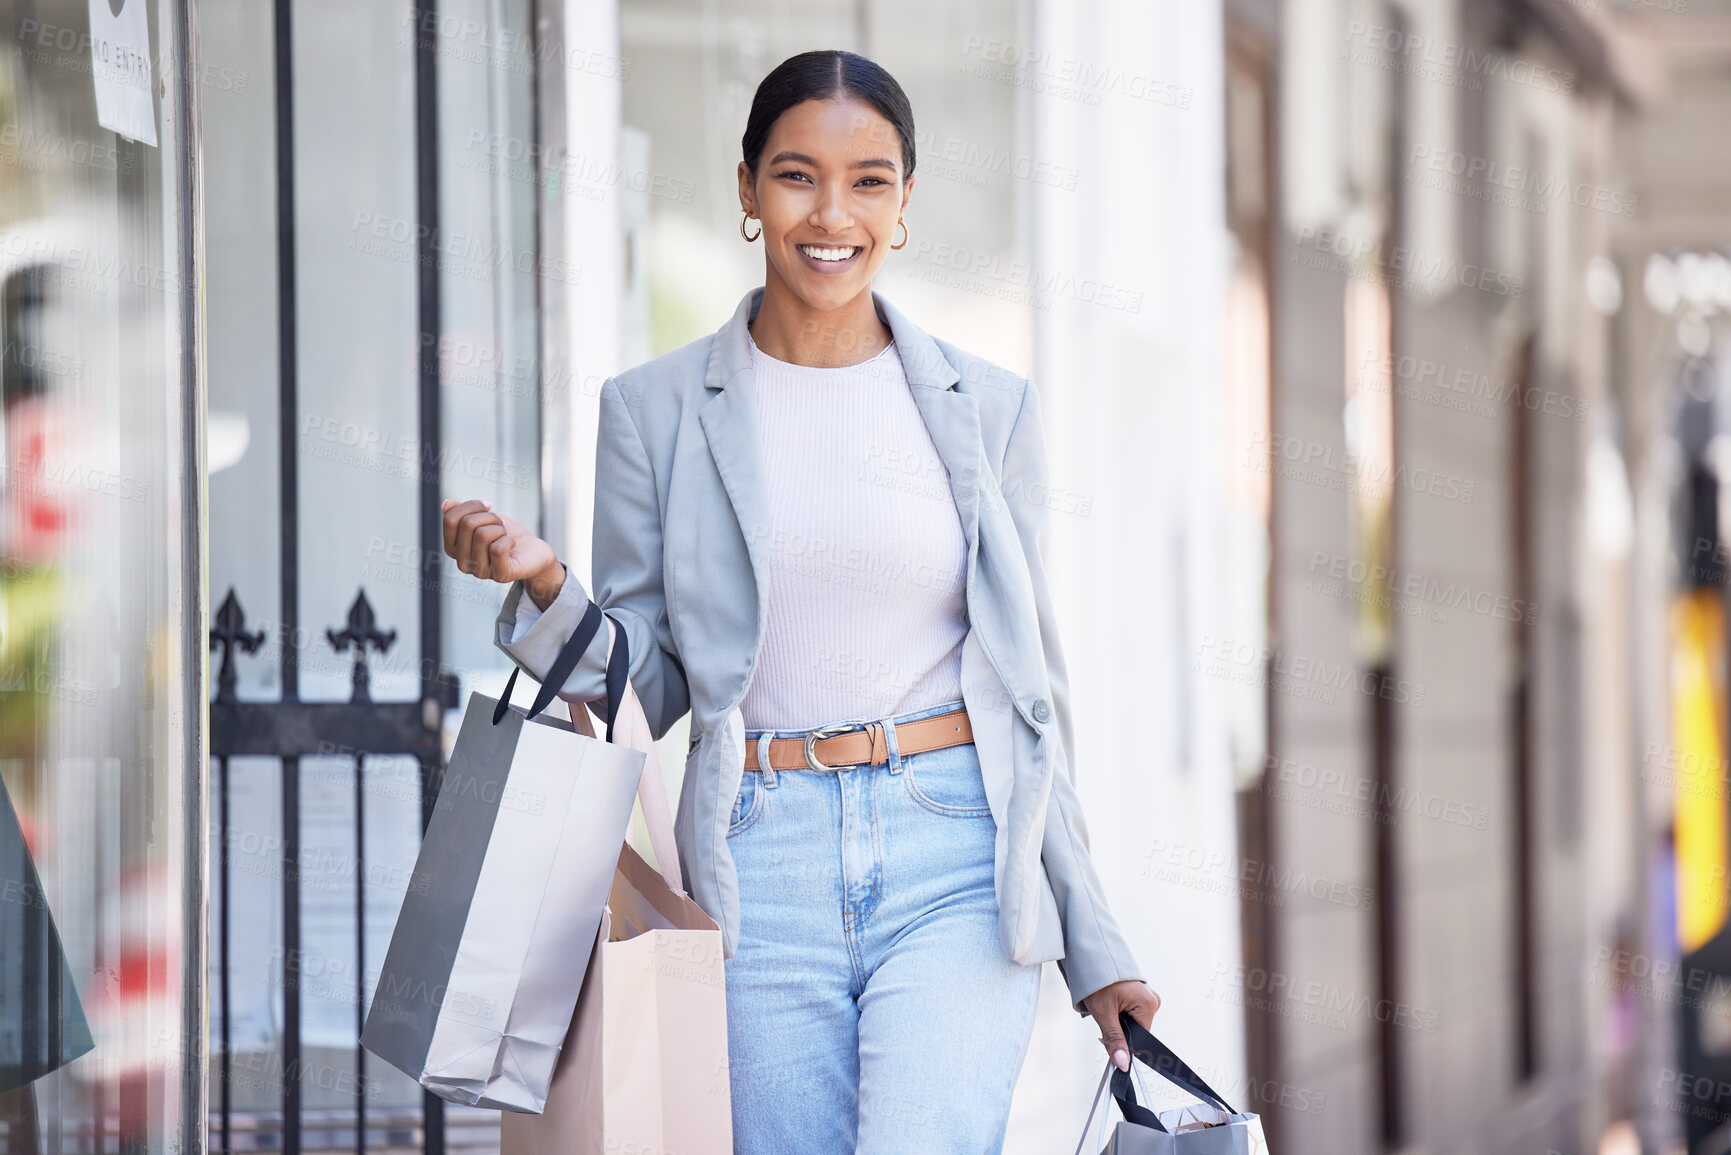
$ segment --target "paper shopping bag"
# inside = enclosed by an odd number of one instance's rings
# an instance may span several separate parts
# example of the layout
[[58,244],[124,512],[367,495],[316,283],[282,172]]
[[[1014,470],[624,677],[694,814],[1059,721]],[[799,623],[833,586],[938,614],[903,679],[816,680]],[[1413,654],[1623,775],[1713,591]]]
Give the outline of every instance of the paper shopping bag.
[[1126,1014],[1119,1015],[1133,1058],[1202,1101],[1157,1113],[1138,1103],[1130,1074],[1108,1065],[1112,1095],[1124,1115],[1100,1155],[1269,1155],[1260,1120],[1257,1114],[1236,1112],[1164,1044]]
[[[605,907],[645,758],[640,751],[582,733],[570,722],[541,716],[600,627],[602,613],[594,603],[556,660],[529,711],[508,704],[515,673],[500,700],[472,692],[365,1020],[360,1043],[446,1101],[518,1112],[541,1111]],[[622,680],[629,656],[622,635],[608,659]]]
[[690,898],[674,893],[634,849],[625,846],[609,904],[545,1109],[540,1115],[507,1115],[502,1119],[501,1155],[599,1155],[603,1152],[634,1151],[725,1155],[732,1150],[723,960],[719,928]]
[[625,687],[616,738],[646,752],[640,795],[659,872],[628,845],[621,847],[608,905],[544,1110],[540,1115],[507,1115],[502,1119],[500,1155],[600,1155],[604,1152],[677,1152],[683,1155],[728,1155],[733,1151],[722,938],[717,924],[674,884],[681,874],[653,739],[633,691]]

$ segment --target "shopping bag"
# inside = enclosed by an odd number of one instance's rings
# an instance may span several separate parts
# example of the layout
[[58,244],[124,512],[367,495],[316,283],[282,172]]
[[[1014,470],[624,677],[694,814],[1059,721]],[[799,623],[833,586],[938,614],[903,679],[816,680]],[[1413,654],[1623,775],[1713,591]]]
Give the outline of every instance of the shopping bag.
[[[1174,1053],[1126,1013],[1119,1014],[1132,1057],[1201,1101],[1155,1114],[1137,1101],[1132,1076],[1108,1064],[1111,1092],[1123,1115],[1100,1155],[1269,1155],[1260,1119],[1257,1114],[1236,1112]],[[1085,1144],[1099,1101],[1098,1089],[1081,1141]]]
[[[509,703],[515,670],[500,700],[472,692],[359,1038],[364,1047],[448,1102],[520,1112],[541,1111],[596,937],[644,763],[641,751],[579,732],[572,722],[541,716],[599,628],[604,616],[594,602],[555,661],[528,711]],[[630,656],[622,634],[609,652],[608,683],[623,685]]]
[[3,780],[0,780],[0,1093],[17,1089],[71,1062],[94,1048],[94,1041],[31,853]]
[[652,735],[633,691],[624,688],[615,739],[645,752],[640,794],[659,873],[629,845],[623,846],[588,970],[542,1114],[509,1114],[502,1118],[500,1155],[599,1155],[603,1152],[678,1152],[682,1155],[730,1155],[732,1148],[723,951],[719,926],[679,888],[680,866]]

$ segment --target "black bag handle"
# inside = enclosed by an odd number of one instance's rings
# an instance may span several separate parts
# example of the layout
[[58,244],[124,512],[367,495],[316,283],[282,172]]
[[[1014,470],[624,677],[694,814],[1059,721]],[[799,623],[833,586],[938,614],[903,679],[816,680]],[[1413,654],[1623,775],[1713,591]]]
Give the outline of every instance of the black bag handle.
[[[527,714],[527,718],[533,719],[546,709],[578,663],[601,626],[604,614],[596,603],[591,599],[578,626],[556,656]],[[612,741],[614,722],[628,682],[629,662],[628,636],[622,624],[614,617],[615,633],[606,668],[605,740]],[[499,724],[505,716],[520,668],[514,667],[493,713],[493,725]]]
[[[1120,1021],[1133,1056],[1168,1081],[1228,1115],[1238,1114],[1231,1106],[1169,1048],[1126,1012],[1120,1012]],[[1162,1131],[1166,1130],[1154,1112],[1138,1104],[1129,1072],[1111,1069],[1112,1093],[1127,1121]]]
[[609,656],[605,674],[606,699],[604,704],[605,740],[609,742],[613,741],[613,728],[628,687],[629,665],[629,643],[627,633],[622,623],[608,614],[615,627],[613,645]]

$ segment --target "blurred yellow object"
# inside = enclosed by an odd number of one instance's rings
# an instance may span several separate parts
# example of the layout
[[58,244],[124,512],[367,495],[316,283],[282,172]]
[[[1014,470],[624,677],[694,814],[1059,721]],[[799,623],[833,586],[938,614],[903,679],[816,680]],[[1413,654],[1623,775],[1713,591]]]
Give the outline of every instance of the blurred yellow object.
[[1727,813],[1723,724],[1725,616],[1721,593],[1712,589],[1698,589],[1681,595],[1673,605],[1672,698],[1676,773],[1674,779],[1678,935],[1682,953],[1691,953],[1715,936],[1725,921],[1727,898]]

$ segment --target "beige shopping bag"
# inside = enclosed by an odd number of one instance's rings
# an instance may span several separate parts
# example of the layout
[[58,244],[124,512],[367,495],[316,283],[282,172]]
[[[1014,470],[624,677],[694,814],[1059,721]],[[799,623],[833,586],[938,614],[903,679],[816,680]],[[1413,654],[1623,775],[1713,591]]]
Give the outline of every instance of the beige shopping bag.
[[[626,844],[621,851],[607,906],[543,1111],[537,1115],[506,1113],[502,1118],[501,1155],[596,1155],[623,1152],[731,1155],[732,1143],[723,952],[719,927],[701,908]],[[639,793],[653,850],[669,879],[681,879],[665,792],[651,734],[634,692],[627,689],[614,725],[614,740],[646,753]],[[571,710],[579,730],[589,725],[581,706]]]

